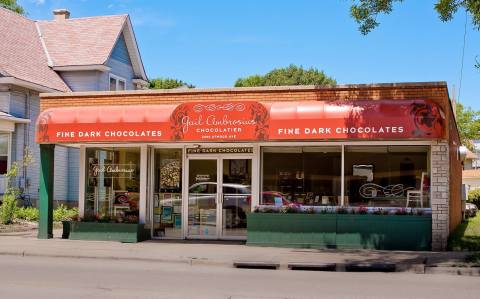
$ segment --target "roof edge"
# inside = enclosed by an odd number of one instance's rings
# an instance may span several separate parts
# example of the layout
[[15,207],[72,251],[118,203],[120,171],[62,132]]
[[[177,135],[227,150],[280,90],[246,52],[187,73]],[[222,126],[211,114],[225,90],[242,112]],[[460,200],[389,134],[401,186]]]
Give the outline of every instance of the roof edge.
[[39,25],[38,22],[34,22],[37,33],[39,37],[42,48],[46,56],[47,60],[47,65],[50,67],[54,66],[53,65],[53,60],[52,60],[47,47],[44,39],[43,34]]
[[15,85],[26,88],[30,89],[43,93],[47,92],[48,93],[61,94],[65,93],[64,91],[58,90],[39,84],[29,81],[24,80],[14,77],[0,77],[0,84],[6,84]]
[[43,93],[39,96],[46,98],[76,96],[80,97],[97,96],[130,95],[174,94],[185,94],[208,93],[229,93],[266,92],[279,91],[277,92],[286,91],[296,92],[314,90],[338,90],[361,89],[365,89],[376,88],[380,89],[397,88],[434,88],[436,87],[448,89],[446,81],[436,81],[434,82],[414,82],[392,83],[351,84],[346,84],[326,86],[310,85],[284,86],[272,86],[250,87],[215,88],[203,88],[181,89],[157,89],[139,90],[117,91],[102,91],[49,93]]
[[123,25],[121,29],[117,35],[115,42],[110,50],[109,54],[104,62],[105,65],[111,57],[111,56],[120,36],[123,34],[127,48],[128,53],[131,61],[131,65],[136,76],[140,76],[144,80],[148,80],[140,53],[138,44],[129,15],[125,15],[126,17],[124,21]]
[[1,116],[0,114],[0,120],[9,121],[9,122],[25,124],[31,123],[31,121],[30,119],[20,118],[14,116],[8,113],[3,112]]
[[107,72],[111,70],[111,68],[103,64],[94,64],[90,65],[71,65],[53,66],[52,69],[56,71],[84,71],[95,70],[103,72]]

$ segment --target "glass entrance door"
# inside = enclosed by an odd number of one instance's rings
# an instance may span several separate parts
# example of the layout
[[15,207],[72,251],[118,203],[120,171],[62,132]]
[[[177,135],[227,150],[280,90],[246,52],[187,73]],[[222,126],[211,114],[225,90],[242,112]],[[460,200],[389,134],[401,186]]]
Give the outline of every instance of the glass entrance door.
[[200,237],[205,238],[218,238],[217,223],[217,204],[219,200],[218,191],[218,163],[217,159],[189,159],[189,170],[188,179],[189,183],[188,196],[188,236],[196,238]]
[[246,237],[247,225],[247,215],[251,210],[251,202],[252,194],[251,187],[252,159],[223,159],[222,164],[222,190],[221,199],[222,231],[221,238],[233,238]]
[[249,158],[215,158],[201,159],[189,158],[188,163],[188,230],[187,235],[191,238],[213,238],[234,239],[245,238],[247,225],[246,222],[247,215],[251,210],[251,197],[252,160]]

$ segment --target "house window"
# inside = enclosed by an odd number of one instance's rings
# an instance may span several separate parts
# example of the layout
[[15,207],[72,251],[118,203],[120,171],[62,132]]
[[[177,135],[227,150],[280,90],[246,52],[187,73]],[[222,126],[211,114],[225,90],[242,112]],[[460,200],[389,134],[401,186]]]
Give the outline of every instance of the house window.
[[8,147],[9,139],[9,135],[7,134],[0,134],[0,175],[2,175],[6,173],[8,169],[8,151],[9,145]]
[[110,91],[114,91],[125,90],[126,88],[126,80],[123,78],[110,74],[109,85],[109,89]]

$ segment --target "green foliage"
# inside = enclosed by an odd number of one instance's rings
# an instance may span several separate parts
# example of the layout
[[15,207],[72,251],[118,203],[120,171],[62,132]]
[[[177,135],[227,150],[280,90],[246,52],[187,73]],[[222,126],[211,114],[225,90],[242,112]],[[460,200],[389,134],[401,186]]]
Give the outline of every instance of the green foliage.
[[[62,204],[56,208],[53,212],[53,221],[57,222],[66,221],[70,221],[76,219],[78,216],[78,208],[69,208]],[[15,208],[14,217],[16,219],[30,221],[38,221],[39,217],[39,212],[38,208],[30,207]]]
[[19,5],[16,0],[0,0],[0,7],[6,8],[19,14],[25,15],[25,11],[22,6]]
[[170,78],[157,78],[150,80],[150,84],[149,88],[152,89],[172,89],[185,87],[186,88],[195,88],[195,86],[191,84],[184,82],[181,80]]
[[[380,14],[390,14],[393,10],[393,4],[396,2],[403,2],[403,0],[352,0],[353,3],[350,9],[350,13],[351,15],[359,25],[359,30],[362,34],[366,35],[378,26],[377,16]],[[450,21],[458,10],[461,8],[465,9],[471,16],[473,25],[476,30],[480,30],[480,1],[476,0],[438,0],[434,7],[438,14],[440,19],[444,22]]]
[[435,5],[435,9],[438,13],[441,20],[445,22],[452,20],[454,15],[458,10],[459,8],[463,8],[470,14],[472,18],[472,22],[475,29],[480,30],[480,1],[476,0],[439,0]]
[[456,109],[456,116],[457,124],[460,134],[462,144],[463,144],[472,149],[472,145],[471,140],[480,139],[480,111],[475,111],[469,107],[465,107],[461,104],[457,104]]
[[301,66],[290,65],[285,68],[276,68],[264,75],[255,75],[243,78],[239,78],[235,83],[235,87],[271,86],[281,86],[304,85],[315,85],[319,86],[336,85],[336,81],[332,78],[327,76],[323,71],[320,71],[314,68],[305,69]]
[[470,190],[468,193],[468,197],[467,201],[474,204],[478,207],[480,208],[480,189],[476,189],[474,190]]
[[465,259],[465,260],[467,263],[474,264],[474,266],[479,267],[480,265],[480,252],[475,252],[475,253],[468,255]]
[[53,215],[53,221],[70,221],[77,218],[78,216],[78,209],[76,208],[69,209],[69,208],[62,204],[55,209],[54,208]]
[[3,203],[0,207],[0,222],[3,224],[11,224],[15,218],[16,213],[18,209],[17,206],[17,202],[16,198],[21,194],[20,190],[14,183],[14,179],[18,176],[19,167],[27,168],[30,164],[34,162],[32,152],[27,146],[24,150],[24,156],[22,160],[20,166],[18,161],[13,162],[11,166],[4,175],[7,179],[7,187],[5,192],[3,196]]
[[31,207],[20,207],[22,208],[18,208],[15,212],[15,219],[19,219],[29,221],[38,221],[39,217],[39,211],[37,208]]
[[379,14],[383,13],[387,14],[391,13],[393,9],[392,7],[394,2],[401,2],[404,0],[359,0],[359,4],[352,4],[350,11],[351,15],[359,25],[359,31],[365,35],[378,26],[379,24],[376,19]]
[[450,236],[449,238],[448,247],[449,250],[464,251],[480,251],[480,213],[478,213],[476,217],[470,218],[466,221],[460,224]]
[[3,224],[7,225],[13,223],[13,221],[15,217],[15,212],[17,208],[16,199],[14,195],[12,194],[4,194],[3,199],[3,203],[0,207],[0,223]]

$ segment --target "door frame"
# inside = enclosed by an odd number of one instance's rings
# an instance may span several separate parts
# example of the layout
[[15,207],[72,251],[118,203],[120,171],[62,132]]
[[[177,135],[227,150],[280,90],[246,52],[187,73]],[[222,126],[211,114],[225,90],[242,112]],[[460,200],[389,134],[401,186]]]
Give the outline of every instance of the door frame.
[[[192,143],[185,143],[179,142],[177,143],[165,143],[149,144],[150,150],[150,160],[148,164],[150,169],[148,173],[148,191],[149,197],[148,202],[150,209],[147,213],[148,222],[150,223],[150,236],[154,239],[206,239],[204,238],[190,238],[188,234],[188,163],[189,157],[198,158],[202,157],[206,159],[218,157],[230,157],[232,158],[240,156],[247,159],[252,159],[252,187],[251,212],[253,212],[254,208],[259,205],[260,183],[260,147],[258,143],[209,143],[201,144],[203,148],[217,147],[251,147],[254,153],[248,154],[187,154],[187,148],[198,148],[200,144]],[[154,237],[153,234],[154,219],[153,214],[153,189],[155,179],[153,170],[155,162],[155,149],[182,149],[182,211],[182,232],[181,237]],[[232,240],[245,240],[245,237],[239,238],[233,237]],[[212,240],[219,240],[215,236]],[[85,149],[81,152],[85,153]]]
[[[254,198],[253,184],[254,178],[254,154],[247,155],[245,154],[191,154],[187,157],[185,157],[185,167],[183,190],[183,212],[184,224],[183,228],[184,230],[183,234],[186,239],[202,239],[225,240],[246,240],[246,236],[223,236],[223,208],[222,210],[223,202],[221,201],[223,194],[223,160],[242,159],[250,159],[252,164],[251,175],[251,211],[253,210]],[[189,176],[189,160],[215,160],[217,164],[217,182],[216,205],[216,236],[193,236],[188,234],[188,218]]]

